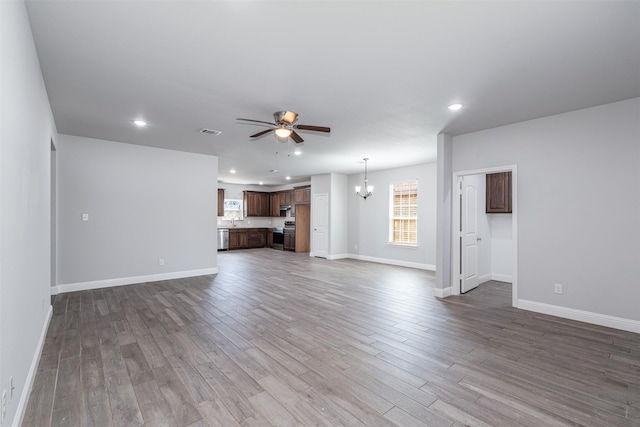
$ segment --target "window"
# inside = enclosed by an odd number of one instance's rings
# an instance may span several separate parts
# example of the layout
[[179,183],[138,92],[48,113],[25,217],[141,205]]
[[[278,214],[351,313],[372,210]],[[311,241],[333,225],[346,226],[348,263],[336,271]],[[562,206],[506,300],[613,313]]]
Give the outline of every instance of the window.
[[243,218],[242,200],[230,199],[224,199],[224,220],[242,220]]
[[417,245],[417,202],[418,196],[417,181],[394,184],[390,184],[390,203],[389,226],[389,242],[394,244],[411,245]]

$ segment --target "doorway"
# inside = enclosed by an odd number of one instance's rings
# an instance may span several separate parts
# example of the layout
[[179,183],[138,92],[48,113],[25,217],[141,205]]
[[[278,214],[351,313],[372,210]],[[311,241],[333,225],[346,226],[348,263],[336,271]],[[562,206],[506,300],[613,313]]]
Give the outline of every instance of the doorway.
[[[500,167],[454,172],[453,177],[455,192],[453,199],[452,220],[452,278],[451,295],[458,295],[474,288],[480,283],[491,279],[491,274],[487,275],[486,260],[482,260],[482,248],[487,246],[488,242],[482,240],[486,237],[489,224],[478,220],[478,212],[484,212],[484,183],[485,175],[490,173],[511,172],[512,180],[512,210],[510,226],[511,244],[509,249],[511,266],[512,298],[512,306],[517,308],[518,296],[517,251],[517,170],[516,165],[509,165]],[[504,228],[505,216],[494,215],[497,224]],[[506,280],[507,275],[502,276],[494,280]]]

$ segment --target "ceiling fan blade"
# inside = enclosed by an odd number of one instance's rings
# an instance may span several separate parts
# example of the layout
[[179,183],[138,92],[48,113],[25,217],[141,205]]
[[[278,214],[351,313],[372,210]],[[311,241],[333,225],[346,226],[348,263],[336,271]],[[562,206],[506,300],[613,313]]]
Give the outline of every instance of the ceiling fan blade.
[[294,125],[294,128],[301,130],[305,130],[323,132],[329,132],[331,131],[329,127],[318,126],[308,125],[298,124],[300,125]]
[[281,120],[289,124],[291,124],[295,122],[298,116],[298,114],[292,111],[286,111]]
[[276,124],[274,123],[258,120],[242,118],[236,118],[236,120],[239,120],[252,122],[266,124],[272,126],[276,126]]
[[262,131],[250,136],[250,138],[253,138],[258,137],[273,131],[273,129],[269,129]]
[[303,142],[305,141],[300,137],[300,135],[296,133],[296,132],[292,130],[290,136],[294,141],[295,143],[299,144]]

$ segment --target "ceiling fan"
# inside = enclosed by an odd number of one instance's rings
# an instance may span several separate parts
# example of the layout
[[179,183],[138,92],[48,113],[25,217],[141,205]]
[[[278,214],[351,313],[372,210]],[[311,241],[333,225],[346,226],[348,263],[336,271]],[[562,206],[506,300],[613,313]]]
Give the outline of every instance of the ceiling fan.
[[275,133],[276,137],[281,138],[291,138],[297,145],[304,141],[296,131],[297,130],[305,131],[330,132],[330,127],[296,124],[299,115],[292,111],[278,111],[273,114],[274,122],[270,122],[252,119],[238,118],[236,120],[258,123],[269,126],[270,128],[250,136],[250,138],[256,138],[271,132]]

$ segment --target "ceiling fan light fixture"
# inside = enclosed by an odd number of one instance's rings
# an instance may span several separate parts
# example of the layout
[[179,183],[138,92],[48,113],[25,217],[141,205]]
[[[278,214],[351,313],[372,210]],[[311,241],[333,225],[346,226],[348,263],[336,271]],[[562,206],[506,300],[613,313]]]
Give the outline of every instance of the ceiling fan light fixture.
[[284,128],[276,128],[275,131],[275,133],[278,137],[283,138],[288,138],[290,135],[292,131],[290,129]]
[[290,111],[286,111],[281,120],[287,123],[292,124],[296,119],[298,115],[297,113]]

